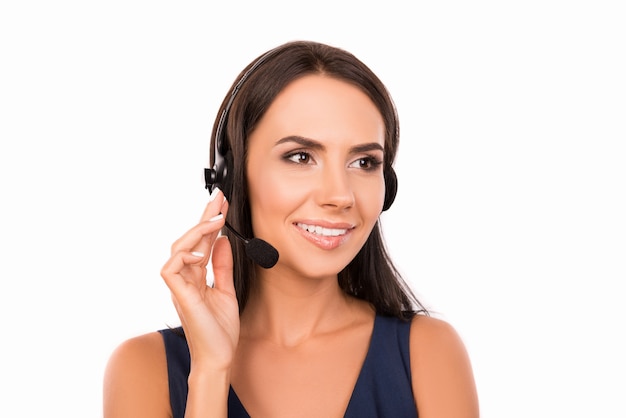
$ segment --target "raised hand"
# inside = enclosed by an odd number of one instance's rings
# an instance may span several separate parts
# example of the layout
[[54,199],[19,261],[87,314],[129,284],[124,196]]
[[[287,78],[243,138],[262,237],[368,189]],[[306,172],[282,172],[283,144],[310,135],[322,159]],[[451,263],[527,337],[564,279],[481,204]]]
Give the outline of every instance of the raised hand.
[[[224,225],[224,219],[229,206],[220,190],[215,189],[199,223],[188,231],[172,245],[171,257],[161,270],[161,275],[171,291],[172,299],[184,329],[191,355],[191,372],[228,372],[232,362],[239,338],[239,309],[233,282],[233,260],[230,244],[225,236],[219,236],[219,232]],[[207,264],[211,259],[213,274],[213,284],[207,282]]]

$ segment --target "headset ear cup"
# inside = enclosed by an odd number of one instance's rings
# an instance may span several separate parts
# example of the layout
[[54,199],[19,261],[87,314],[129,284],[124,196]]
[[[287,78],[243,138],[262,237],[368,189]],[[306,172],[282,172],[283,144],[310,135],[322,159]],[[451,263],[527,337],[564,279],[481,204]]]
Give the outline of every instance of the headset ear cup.
[[385,197],[382,211],[385,211],[389,209],[395,199],[397,192],[397,177],[394,169],[390,167],[389,169],[385,170],[384,174],[385,188]]

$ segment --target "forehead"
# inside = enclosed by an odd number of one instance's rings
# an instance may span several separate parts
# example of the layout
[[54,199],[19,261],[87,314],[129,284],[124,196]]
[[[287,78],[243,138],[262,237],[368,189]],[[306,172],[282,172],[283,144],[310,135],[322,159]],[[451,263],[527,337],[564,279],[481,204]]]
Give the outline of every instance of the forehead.
[[257,126],[258,131],[269,133],[273,136],[299,135],[319,140],[331,139],[356,140],[360,142],[377,142],[383,145],[385,129],[383,118],[375,104],[359,87],[339,79],[317,74],[304,76],[291,82],[278,94]]

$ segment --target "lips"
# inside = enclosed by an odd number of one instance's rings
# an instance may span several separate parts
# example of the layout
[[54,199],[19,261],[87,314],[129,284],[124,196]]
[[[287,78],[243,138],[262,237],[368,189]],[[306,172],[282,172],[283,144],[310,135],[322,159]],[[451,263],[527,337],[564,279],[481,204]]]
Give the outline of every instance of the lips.
[[324,250],[332,250],[342,245],[348,238],[354,226],[346,224],[338,225],[324,225],[326,226],[298,222],[294,224],[296,228],[305,239],[316,246]]
[[313,234],[328,237],[334,237],[347,234],[348,228],[328,228],[317,225],[310,225],[302,223],[296,223],[297,227],[306,231]]

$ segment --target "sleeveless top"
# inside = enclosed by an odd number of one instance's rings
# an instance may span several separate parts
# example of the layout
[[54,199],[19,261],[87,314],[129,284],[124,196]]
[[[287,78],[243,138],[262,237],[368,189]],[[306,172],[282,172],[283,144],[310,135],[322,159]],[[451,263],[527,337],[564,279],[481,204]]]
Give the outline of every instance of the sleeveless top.
[[[417,412],[412,390],[409,350],[409,334],[411,322],[389,317],[376,315],[369,347],[344,416],[350,418],[386,417],[393,418],[417,418]],[[190,370],[190,356],[188,347],[181,327],[159,330],[164,340],[167,362],[170,402],[174,418],[184,418],[188,390],[187,381]],[[228,398],[228,418],[250,418],[231,385]]]

